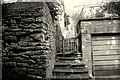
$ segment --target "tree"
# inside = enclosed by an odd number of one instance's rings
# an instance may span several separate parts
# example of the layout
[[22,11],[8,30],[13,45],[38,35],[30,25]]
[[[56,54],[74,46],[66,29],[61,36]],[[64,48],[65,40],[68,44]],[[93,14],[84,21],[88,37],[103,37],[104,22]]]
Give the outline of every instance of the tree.
[[118,14],[116,15],[120,16],[120,1],[116,2],[110,2],[105,4],[107,5],[103,6],[106,11],[107,9],[108,13],[113,14]]
[[105,14],[104,14],[106,10],[103,10],[105,9],[101,6],[102,7],[98,7],[100,8],[96,10],[95,17],[105,17]]
[[66,12],[64,15],[64,19],[65,27],[70,24],[69,16],[70,17]]
[[52,17],[53,21],[56,20],[58,20],[58,14],[59,16],[62,12],[60,11],[62,11],[60,6],[62,6],[57,2],[46,2],[50,10],[50,13]]

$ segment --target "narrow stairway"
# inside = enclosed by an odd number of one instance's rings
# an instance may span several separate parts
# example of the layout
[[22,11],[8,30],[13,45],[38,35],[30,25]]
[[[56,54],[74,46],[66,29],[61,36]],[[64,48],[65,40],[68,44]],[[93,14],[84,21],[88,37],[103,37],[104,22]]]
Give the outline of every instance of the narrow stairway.
[[77,52],[77,51],[75,51],[71,53],[68,53],[64,55],[61,53],[57,53],[56,58],[56,64],[54,66],[53,72],[53,76],[52,80],[88,80],[89,78],[88,70],[86,66],[85,68],[85,64],[82,59],[81,55],[82,54]]

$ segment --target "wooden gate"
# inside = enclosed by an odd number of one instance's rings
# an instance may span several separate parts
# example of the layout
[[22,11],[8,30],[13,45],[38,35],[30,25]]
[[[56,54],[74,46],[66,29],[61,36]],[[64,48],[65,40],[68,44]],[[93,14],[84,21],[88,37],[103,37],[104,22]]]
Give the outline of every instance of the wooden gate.
[[97,36],[99,35],[95,36],[92,36],[92,47],[93,63],[93,70],[95,78],[97,76],[120,76],[120,35],[105,35],[99,36],[101,35]]
[[61,47],[62,50],[61,50],[63,54],[69,52],[74,51],[78,51],[78,38],[74,37],[70,38],[66,38],[62,40],[62,44],[63,44]]

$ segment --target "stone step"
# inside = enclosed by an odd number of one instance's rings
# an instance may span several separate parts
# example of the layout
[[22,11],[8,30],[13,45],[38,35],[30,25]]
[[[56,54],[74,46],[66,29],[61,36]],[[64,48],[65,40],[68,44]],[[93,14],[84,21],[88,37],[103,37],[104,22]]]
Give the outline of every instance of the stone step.
[[61,53],[57,53],[56,60],[56,64],[55,62],[54,68],[52,72],[53,76],[52,80],[88,80],[89,76],[88,72],[88,68],[86,67],[85,66],[85,62],[83,62],[81,55],[81,53],[79,53],[76,51],[72,52],[69,52],[64,54],[64,55]]
[[64,54],[64,55],[61,53],[57,53],[56,56],[59,57],[65,56],[66,57],[77,56],[75,57],[80,56],[81,56],[81,53],[76,53]]
[[83,61],[81,60],[56,60],[56,62],[65,63],[81,63]]
[[84,69],[55,69],[53,70],[53,74],[56,73],[68,73],[68,74],[72,73],[73,75],[73,73],[78,74],[84,73],[88,73],[88,69],[86,68],[82,68]]
[[80,75],[54,75],[52,80],[88,80],[89,79],[89,75],[87,74],[82,74]]
[[70,54],[79,53],[79,52],[75,50],[76,51],[71,51],[64,53],[65,55],[68,54],[69,55]]
[[68,63],[57,62],[57,64],[56,62],[54,66],[85,66],[85,63],[83,62],[79,63],[75,62],[77,63],[66,62]]
[[85,66],[54,66],[54,69],[81,69],[85,68]]
[[82,60],[82,57],[57,57],[57,59],[62,60]]

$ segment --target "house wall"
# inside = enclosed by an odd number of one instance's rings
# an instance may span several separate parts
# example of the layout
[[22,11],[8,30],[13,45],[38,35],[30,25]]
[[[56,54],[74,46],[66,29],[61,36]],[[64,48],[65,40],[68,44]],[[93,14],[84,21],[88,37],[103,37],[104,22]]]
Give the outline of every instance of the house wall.
[[16,2],[18,3],[13,3],[3,4],[2,7],[3,14],[2,25],[3,25],[2,34],[3,39],[2,40],[3,44],[2,55],[3,75],[3,80],[9,80],[7,79],[18,80],[28,80],[32,78],[36,80],[36,78],[40,78],[41,79],[50,78],[52,75],[52,70],[54,65],[55,59],[56,48],[55,43],[55,39],[56,29],[53,24],[50,12],[48,7],[46,3],[42,2]]
[[91,39],[91,35],[96,34],[100,34],[104,33],[108,34],[109,33],[111,34],[116,33],[120,33],[120,22],[119,18],[115,18],[117,19],[100,19],[86,20],[82,20],[81,19],[79,28],[81,28],[82,45],[82,52],[83,58],[85,62],[86,66],[87,65],[89,69],[89,74],[92,74],[92,67],[93,63],[92,58],[93,57],[92,54],[92,49],[90,48],[92,48],[91,44],[92,46]]

